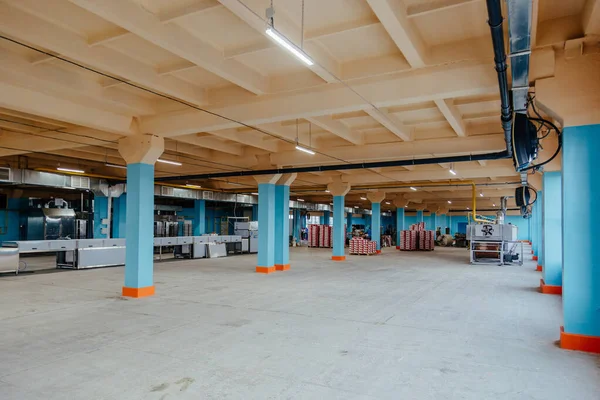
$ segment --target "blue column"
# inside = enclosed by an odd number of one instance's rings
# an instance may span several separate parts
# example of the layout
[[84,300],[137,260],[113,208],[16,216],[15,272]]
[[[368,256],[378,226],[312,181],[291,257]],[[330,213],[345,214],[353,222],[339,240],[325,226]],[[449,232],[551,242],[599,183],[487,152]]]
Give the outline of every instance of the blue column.
[[94,238],[106,238],[108,237],[107,233],[103,233],[103,227],[106,232],[111,228],[107,225],[102,223],[102,220],[108,219],[109,213],[109,198],[104,196],[95,196],[94,199]]
[[405,226],[405,209],[401,207],[396,209],[396,225],[397,233],[396,244],[397,244],[396,248],[398,249],[400,248],[401,236],[401,231],[405,229],[404,224]]
[[345,196],[333,196],[333,226],[332,230],[333,240],[333,247],[332,260],[339,261],[345,260],[345,248],[344,213],[344,204]]
[[323,224],[328,225],[330,225],[330,221],[331,215],[330,211],[327,210],[323,212],[323,220],[324,220]]
[[373,202],[371,207],[372,211],[372,219],[371,240],[377,242],[377,250],[380,251],[381,249],[381,241],[380,237],[381,227],[381,213],[380,215],[381,204],[379,203]]
[[112,237],[115,238],[125,238],[126,232],[126,220],[127,200],[127,196],[124,192],[119,198],[113,198],[113,207],[112,228],[113,226]]
[[368,214],[364,214],[365,226],[365,228],[370,227],[372,228],[372,215]]
[[323,225],[325,220],[324,217],[325,216],[320,216],[319,218],[319,222],[322,226]]
[[256,272],[269,274],[276,271],[275,264],[275,184],[265,183],[258,184],[259,192],[258,216],[259,238],[258,259]]
[[598,155],[600,151],[600,125],[566,127],[563,132],[562,167],[562,217],[563,267],[562,290],[564,330],[561,334],[561,347],[570,349],[596,352],[600,352],[600,269],[598,264],[597,231],[600,224],[600,176],[597,172]]
[[532,252],[533,256],[537,261],[538,245],[538,236],[537,223],[539,216],[540,203],[536,200],[532,207],[532,213],[531,222],[530,229],[531,227],[532,247]]
[[122,295],[132,297],[141,297],[154,295],[153,274],[153,252],[154,188],[154,165],[137,163],[127,165],[127,214],[126,237],[127,242],[126,249],[125,282]]
[[537,264],[543,268],[544,262],[544,240],[543,235],[544,213],[544,209],[543,202],[545,197],[542,191],[537,191],[538,201],[538,209],[537,232],[538,241],[537,252],[538,260]]
[[259,207],[258,204],[254,204],[253,206],[252,204],[252,221],[258,221],[258,211]]
[[346,216],[346,229],[347,233],[351,233],[352,231],[352,220],[353,214],[352,212],[348,212]]
[[445,228],[448,227],[447,220],[447,215],[445,214],[441,214],[439,219],[439,223],[441,228],[441,233],[444,234],[445,234]]
[[298,242],[300,241],[300,228],[301,230],[300,221],[300,211],[299,209],[295,209],[293,210],[294,218],[294,235]]
[[206,233],[206,204],[205,200],[194,200],[194,217],[192,222],[193,228],[193,236],[200,236]]
[[429,229],[432,230],[436,230],[438,226],[438,221],[436,213],[431,213],[431,215],[430,219],[433,226]]
[[275,269],[278,271],[285,271],[290,269],[289,254],[289,201],[290,187],[286,185],[275,185],[275,213],[274,217],[275,223],[275,238],[274,261]]
[[562,287],[562,190],[561,171],[556,172],[545,172],[543,176],[543,186],[544,190],[543,203],[543,215],[544,219],[543,228],[543,265],[543,285]]
[[417,223],[422,222],[424,221],[423,216],[423,210],[417,210],[416,213],[416,221]]

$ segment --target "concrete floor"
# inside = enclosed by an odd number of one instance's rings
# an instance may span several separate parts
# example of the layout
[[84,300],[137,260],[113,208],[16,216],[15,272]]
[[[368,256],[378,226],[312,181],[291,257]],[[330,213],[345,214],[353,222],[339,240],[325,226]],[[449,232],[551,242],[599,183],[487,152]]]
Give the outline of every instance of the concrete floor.
[[292,249],[292,270],[267,276],[254,273],[255,255],[219,259],[156,263],[156,297],[132,300],[119,297],[124,269],[116,268],[1,277],[0,287],[0,399],[135,399],[160,400],[195,399],[576,399],[600,400],[600,357],[560,350],[556,345],[561,321],[560,297],[537,293],[540,275],[531,261],[523,267],[469,266],[467,250],[438,248],[433,252],[401,252],[387,248],[381,256],[352,256],[344,263],[329,262],[329,250]]

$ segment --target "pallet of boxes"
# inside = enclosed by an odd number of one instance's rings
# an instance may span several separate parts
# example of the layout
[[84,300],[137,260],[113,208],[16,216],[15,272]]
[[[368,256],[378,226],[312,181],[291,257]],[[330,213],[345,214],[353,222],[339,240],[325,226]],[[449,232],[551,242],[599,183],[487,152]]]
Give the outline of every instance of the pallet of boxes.
[[328,225],[322,225],[312,224],[308,226],[309,231],[308,238],[308,243],[309,247],[324,248],[332,248],[332,227]]
[[377,254],[377,242],[368,240],[361,238],[354,238],[350,240],[349,245],[350,254],[357,255],[372,255]]
[[419,223],[410,226],[410,230],[405,230],[401,231],[399,247],[399,250],[404,251],[414,251],[418,250],[425,251],[433,251],[435,243],[435,231],[425,230],[425,225],[423,221]]

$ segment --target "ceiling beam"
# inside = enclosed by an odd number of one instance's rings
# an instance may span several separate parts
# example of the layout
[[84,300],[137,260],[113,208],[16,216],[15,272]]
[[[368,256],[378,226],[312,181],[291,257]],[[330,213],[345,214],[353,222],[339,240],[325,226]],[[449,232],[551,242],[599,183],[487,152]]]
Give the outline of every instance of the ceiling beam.
[[334,120],[331,116],[323,116],[321,117],[311,117],[307,118],[308,121],[337,136],[348,141],[349,142],[356,145],[360,145],[364,144],[364,136],[361,132],[353,130],[342,123],[338,120]]
[[151,14],[133,2],[118,0],[68,0],[73,3],[127,30],[152,43],[217,75],[255,94],[263,94],[268,92],[268,81],[257,72],[234,60],[224,60],[221,52],[202,41],[175,24],[163,24],[157,16]]
[[452,127],[458,136],[462,137],[466,136],[466,127],[461,115],[460,112],[451,99],[436,99],[434,101],[437,106],[448,122]]
[[586,0],[582,14],[582,22],[585,35],[600,35],[600,0]]
[[403,123],[394,115],[382,109],[370,108],[364,109],[368,114],[395,135],[404,141],[409,141],[413,140],[412,130]]
[[104,32],[88,38],[88,44],[92,47],[106,44],[129,35],[131,35],[131,33],[125,29],[119,28],[114,29],[108,32]]
[[15,85],[5,81],[6,75],[0,73],[0,106],[18,111],[41,116],[57,120],[90,127],[110,132],[126,135],[134,133],[131,128],[132,122],[132,118],[106,111],[99,110],[95,108],[87,107],[78,103],[62,99],[20,86]]
[[242,144],[271,152],[276,152],[282,149],[283,142],[276,139],[273,139],[266,135],[260,132],[252,130],[241,132],[235,128],[223,130],[206,132],[218,137],[237,142]]
[[532,0],[532,8],[531,13],[532,11],[531,21],[530,44],[530,48],[532,49],[536,47],[537,40],[537,36],[539,20],[539,4],[540,0]]
[[[378,107],[396,106],[427,102],[437,98],[456,98],[469,96],[497,94],[497,82],[494,70],[489,68],[489,63],[458,62],[438,67],[428,68],[427,73],[421,70],[389,75],[376,80],[365,79],[354,83],[352,88],[367,98]],[[242,104],[227,105],[208,109],[212,112],[230,117],[248,124],[256,125],[303,118],[364,110],[366,105],[362,97],[349,95],[347,88],[339,85],[329,85],[324,87],[301,91],[292,92],[284,97],[275,95],[249,101]],[[142,119],[143,131],[163,136],[174,136],[205,131],[225,129],[239,127],[237,123],[225,120],[217,116],[190,110],[190,111],[153,116]]]
[[[35,46],[39,46],[78,62],[142,85],[177,98],[196,104],[204,104],[208,101],[206,94],[188,83],[169,77],[160,77],[153,68],[113,50],[100,46],[93,48],[89,47],[86,40],[80,36],[20,10],[11,7],[5,3],[0,3],[0,22],[3,32]],[[21,0],[19,4],[34,13],[43,12],[37,1],[29,0]]]
[[7,50],[0,50],[0,70],[7,76],[11,76],[14,83],[19,82],[19,85],[33,87],[37,90],[47,93],[53,93],[59,97],[69,97],[76,102],[124,114],[139,115],[155,114],[155,110],[151,101],[117,89],[104,89],[102,85],[85,75],[73,73],[73,71],[54,65],[39,65],[35,66],[18,55]]
[[424,67],[426,63],[427,47],[425,43],[421,38],[408,17],[405,6],[402,1],[396,0],[367,0],[370,6],[379,19],[398,48],[413,68]]
[[198,134],[193,134],[191,135],[181,136],[177,138],[177,141],[215,150],[225,153],[238,156],[242,156],[244,154],[242,145],[235,143],[227,143],[215,136],[208,135],[206,136]]
[[407,8],[407,17],[412,18],[427,15],[431,13],[447,10],[447,9],[456,7],[476,2],[482,1],[484,0],[427,0],[423,1],[420,1],[410,5]]
[[163,23],[167,23],[176,21],[183,18],[188,17],[195,15],[208,11],[221,6],[217,0],[199,0],[195,2],[182,7],[167,11],[166,11],[158,16],[159,20]]
[[[328,83],[337,82],[336,77],[341,75],[340,65],[335,59],[315,43],[306,42],[303,49],[315,63],[313,66],[308,67],[315,73]],[[270,38],[266,33],[266,24],[264,20],[255,14],[241,2],[237,0],[219,0],[227,9],[266,38]],[[296,26],[291,20],[287,18],[283,12],[278,12],[275,16],[276,25],[276,30],[286,37],[292,42],[296,44],[300,43],[298,35],[301,31],[300,27]],[[294,57],[290,53],[289,57]],[[293,40],[297,37],[298,40]]]

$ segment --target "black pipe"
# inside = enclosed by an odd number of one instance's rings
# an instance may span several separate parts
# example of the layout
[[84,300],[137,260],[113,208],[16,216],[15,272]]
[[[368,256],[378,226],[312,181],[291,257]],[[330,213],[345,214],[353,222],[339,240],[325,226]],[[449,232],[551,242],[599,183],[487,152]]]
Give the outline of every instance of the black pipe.
[[193,180],[217,178],[268,175],[275,174],[317,172],[341,170],[347,170],[390,167],[420,165],[444,163],[464,162],[486,160],[494,160],[504,158],[508,158],[507,151],[500,152],[472,155],[417,159],[373,162],[363,163],[355,163],[301,167],[277,168],[258,170],[250,170],[215,173],[176,176],[157,178],[156,180],[160,182],[164,182],[186,180]]
[[487,0],[488,19],[488,23],[490,27],[491,34],[494,51],[495,68],[497,72],[501,102],[501,118],[502,126],[504,131],[508,157],[512,157],[512,112],[510,100],[510,94],[508,86],[507,65],[504,41],[503,24],[503,20],[500,0]]

